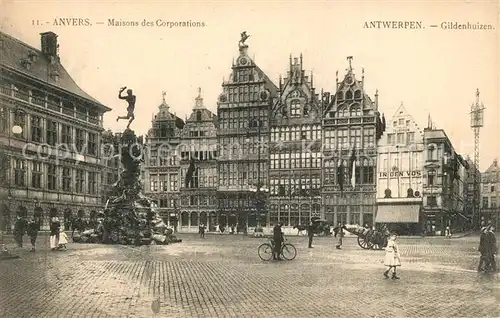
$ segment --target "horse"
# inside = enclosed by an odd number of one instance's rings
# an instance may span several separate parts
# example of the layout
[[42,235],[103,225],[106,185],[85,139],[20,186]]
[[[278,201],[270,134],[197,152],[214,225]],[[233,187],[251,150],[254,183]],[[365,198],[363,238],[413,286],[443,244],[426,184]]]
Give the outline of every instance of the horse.
[[[296,225],[292,228],[299,230],[298,231],[297,235],[300,235],[301,233],[301,232],[305,232],[307,230],[307,226],[303,225]],[[307,233],[302,233],[304,235]]]

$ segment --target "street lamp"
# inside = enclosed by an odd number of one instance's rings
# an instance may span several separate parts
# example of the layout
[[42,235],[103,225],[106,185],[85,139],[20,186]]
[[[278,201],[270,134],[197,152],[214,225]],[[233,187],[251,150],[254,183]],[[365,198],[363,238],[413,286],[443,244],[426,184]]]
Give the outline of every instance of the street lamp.
[[[256,192],[254,200],[255,209],[256,217],[256,221],[257,225],[256,228],[260,228],[260,222],[262,199],[261,182],[260,178],[261,150],[261,136],[262,120],[254,118],[249,121],[249,130],[247,133],[247,142],[250,143],[250,136],[252,128],[257,128],[257,156],[258,154],[257,161],[257,181]],[[247,149],[249,150],[249,146]],[[249,162],[250,164],[250,157]]]

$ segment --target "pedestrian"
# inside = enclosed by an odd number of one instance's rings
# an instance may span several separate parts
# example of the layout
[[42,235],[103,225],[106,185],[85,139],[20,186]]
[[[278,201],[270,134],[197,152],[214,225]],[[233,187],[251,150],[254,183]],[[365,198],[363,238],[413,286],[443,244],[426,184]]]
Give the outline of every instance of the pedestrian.
[[55,251],[58,247],[59,245],[58,240],[59,242],[59,237],[60,229],[61,225],[58,217],[54,217],[51,219],[50,228],[50,239],[49,237],[51,251]]
[[447,238],[451,238],[451,231],[449,226],[447,226],[445,230],[445,237]]
[[26,231],[27,225],[27,221],[22,217],[18,215],[16,220],[14,224],[14,238],[18,246],[22,248],[23,246],[23,237]]
[[486,233],[486,250],[487,262],[486,271],[496,272],[497,270],[496,262],[495,257],[498,251],[497,241],[495,233],[495,229],[494,225],[490,225],[488,230]]
[[199,233],[201,238],[204,238],[205,236],[205,227],[204,223],[200,223],[199,228]]
[[273,253],[273,260],[281,260],[280,253],[281,255],[281,249],[284,239],[282,229],[281,230],[282,223],[279,223],[274,226],[273,231],[274,252]]
[[385,251],[384,265],[390,267],[384,272],[384,276],[389,279],[389,273],[392,268],[393,270],[392,279],[399,279],[396,268],[402,265],[401,264],[400,257],[398,247],[396,242],[397,238],[397,233],[393,232],[390,237],[386,246]]
[[345,235],[344,228],[345,230],[345,225],[341,223],[339,223],[335,231],[335,238],[336,236],[338,240],[337,242],[336,249],[341,249],[343,242],[343,236]]
[[314,233],[314,228],[313,223],[314,222],[310,221],[307,231],[308,231],[308,235],[309,239],[308,248],[313,248],[312,245]]
[[39,229],[39,222],[35,221],[35,220],[33,217],[29,222],[27,228],[27,233],[30,238],[30,242],[32,246],[31,252],[35,252],[36,248],[36,242]]
[[479,264],[477,270],[478,272],[485,271],[486,271],[489,262],[488,261],[488,236],[487,238],[488,227],[484,226],[481,228],[480,235],[480,240],[478,249],[481,255],[480,256]]
[[63,249],[66,250],[67,248],[68,241],[68,237],[62,226],[60,229],[60,230],[58,242],[58,248],[59,250]]

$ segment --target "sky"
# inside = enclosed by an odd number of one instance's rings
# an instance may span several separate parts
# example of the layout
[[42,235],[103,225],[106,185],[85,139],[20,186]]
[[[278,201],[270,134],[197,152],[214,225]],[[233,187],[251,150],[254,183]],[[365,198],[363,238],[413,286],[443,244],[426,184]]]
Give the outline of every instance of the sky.
[[[423,130],[427,125],[429,113],[436,127],[445,130],[458,153],[473,156],[474,137],[470,124],[470,107],[475,101],[476,88],[480,89],[480,99],[486,107],[484,125],[481,130],[480,167],[484,171],[500,153],[500,132],[499,57],[500,47],[499,18],[500,6],[498,1],[307,1],[136,1],[18,1],[4,0],[0,5],[0,23],[3,31],[35,47],[40,49],[40,32],[52,31],[58,34],[61,62],[81,88],[113,110],[105,114],[104,126],[114,131],[124,131],[127,121],[116,122],[116,116],[126,114],[126,103],[117,99],[118,88],[125,86],[132,88],[137,96],[136,119],[131,127],[140,135],[150,130],[152,117],[161,103],[163,90],[173,113],[182,118],[190,114],[200,86],[206,107],[216,113],[216,103],[223,79],[229,77],[233,58],[238,56],[238,43],[241,31],[248,31],[249,54],[264,72],[277,84],[280,74],[286,74],[290,54],[297,57],[302,53],[306,72],[313,71],[316,90],[334,91],[336,70],[342,79],[348,65],[346,57],[353,56],[352,66],[359,79],[364,67],[366,92],[372,97],[379,90],[379,109],[389,121],[401,102]],[[420,21],[424,29],[402,29],[364,28],[366,21]],[[442,22],[477,23],[493,25],[494,30],[445,30],[439,27]],[[154,22],[158,20],[204,22],[205,27],[187,27],[141,26],[144,20]],[[53,24],[59,18],[89,18],[92,26],[63,26]],[[108,19],[137,22],[139,26],[108,26]]]

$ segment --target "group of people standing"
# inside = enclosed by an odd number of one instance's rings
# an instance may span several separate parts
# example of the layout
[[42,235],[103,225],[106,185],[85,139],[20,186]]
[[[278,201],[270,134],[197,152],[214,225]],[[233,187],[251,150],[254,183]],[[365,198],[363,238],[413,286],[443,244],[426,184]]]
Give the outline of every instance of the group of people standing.
[[[32,217],[28,220],[22,216],[18,216],[15,222],[13,234],[18,247],[23,247],[23,243],[24,235],[26,234],[30,237],[31,249],[32,253],[36,251],[36,243],[38,235],[40,229],[41,219]],[[50,223],[50,234],[49,243],[51,250],[65,249],[68,243],[68,239],[63,227],[62,228],[58,217],[52,217]]]
[[479,252],[481,253],[480,260],[478,267],[478,272],[496,272],[497,270],[495,256],[498,251],[496,235],[494,226],[490,224],[490,225],[482,227],[480,235]]

